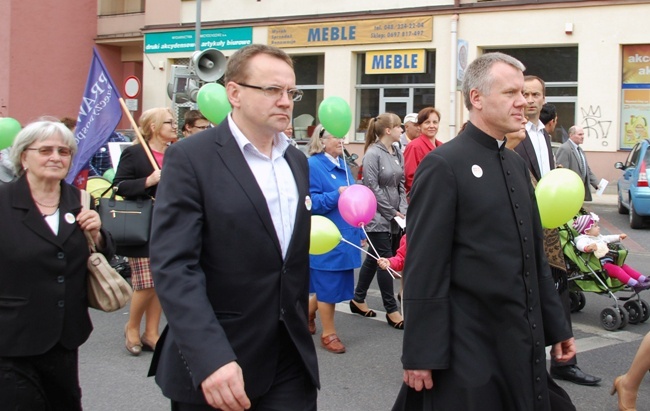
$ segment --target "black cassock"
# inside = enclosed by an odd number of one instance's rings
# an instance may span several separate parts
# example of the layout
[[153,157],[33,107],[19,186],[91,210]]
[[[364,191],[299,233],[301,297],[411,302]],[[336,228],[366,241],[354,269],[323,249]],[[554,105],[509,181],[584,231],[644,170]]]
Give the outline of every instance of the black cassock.
[[[408,248],[405,265],[404,302],[405,328],[402,361],[405,369],[433,369],[434,388],[418,398],[426,403],[423,408],[434,410],[494,411],[549,410],[545,347],[572,337],[543,250],[542,231],[533,190],[525,163],[516,153],[498,145],[496,140],[469,123],[460,135],[430,153],[419,166],[415,175],[407,221]],[[402,390],[395,409],[403,408],[404,394],[413,390]]]

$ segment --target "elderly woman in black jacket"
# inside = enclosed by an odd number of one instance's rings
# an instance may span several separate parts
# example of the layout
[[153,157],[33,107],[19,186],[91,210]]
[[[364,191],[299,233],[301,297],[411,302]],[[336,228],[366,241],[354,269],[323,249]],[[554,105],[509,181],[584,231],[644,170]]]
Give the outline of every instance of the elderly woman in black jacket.
[[0,367],[3,373],[0,388],[1,409],[50,410],[81,410],[81,391],[78,378],[78,347],[87,340],[93,329],[88,311],[87,286],[89,247],[83,230],[90,233],[99,250],[110,258],[113,252],[113,244],[110,235],[102,229],[99,215],[93,210],[82,210],[79,190],[64,181],[77,148],[76,142],[70,130],[58,121],[38,121],[27,126],[18,134],[14,142],[11,158],[19,180],[0,186],[0,232],[4,236],[0,242]]

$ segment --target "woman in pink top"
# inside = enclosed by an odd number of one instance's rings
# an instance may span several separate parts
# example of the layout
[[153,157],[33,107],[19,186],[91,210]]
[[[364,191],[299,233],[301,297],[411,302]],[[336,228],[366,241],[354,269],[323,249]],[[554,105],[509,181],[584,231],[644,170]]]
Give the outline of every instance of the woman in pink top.
[[439,128],[440,114],[438,110],[433,107],[428,107],[421,110],[418,114],[418,124],[421,133],[419,137],[409,142],[404,152],[405,188],[407,195],[410,191],[413,179],[417,167],[426,155],[431,151],[442,144],[436,137]]

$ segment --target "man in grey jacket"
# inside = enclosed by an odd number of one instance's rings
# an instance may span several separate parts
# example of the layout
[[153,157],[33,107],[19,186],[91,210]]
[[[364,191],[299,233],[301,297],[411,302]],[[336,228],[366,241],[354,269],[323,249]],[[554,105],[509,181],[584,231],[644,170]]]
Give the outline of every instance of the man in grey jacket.
[[584,201],[592,201],[592,196],[590,186],[598,188],[597,178],[590,169],[585,155],[580,146],[584,140],[584,131],[582,127],[575,125],[569,129],[569,139],[559,147],[556,156],[556,163],[577,173],[582,179],[585,189]]

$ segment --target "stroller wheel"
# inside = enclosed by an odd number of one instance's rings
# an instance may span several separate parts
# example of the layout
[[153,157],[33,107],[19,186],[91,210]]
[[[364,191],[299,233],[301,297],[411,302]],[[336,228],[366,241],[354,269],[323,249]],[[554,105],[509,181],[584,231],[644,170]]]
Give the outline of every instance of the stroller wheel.
[[644,322],[648,320],[650,317],[650,306],[645,300],[641,299],[640,302],[642,310],[642,316],[640,320],[640,322]]
[[627,310],[627,309],[622,306],[618,306],[618,310],[621,317],[621,323],[618,328],[618,329],[622,329],[626,327],[628,325],[629,321],[629,314]]
[[622,323],[621,315],[619,311],[614,307],[606,307],[601,311],[600,316],[601,324],[603,328],[609,331],[613,331],[618,329]]
[[628,311],[629,318],[628,320],[630,324],[636,324],[640,323],[643,316],[643,310],[640,303],[636,300],[629,300],[624,304],[624,308]]
[[581,310],[585,307],[586,303],[586,297],[582,291],[569,291],[570,307],[570,312],[577,312]]
[[582,310],[585,306],[586,304],[586,297],[583,291],[578,291],[579,301],[577,312],[578,311]]

